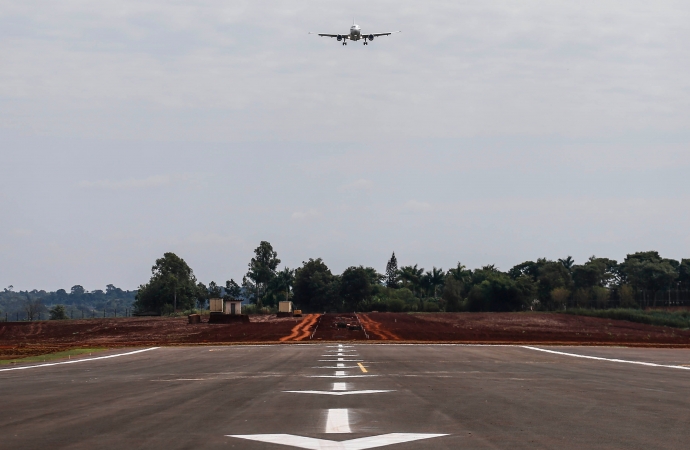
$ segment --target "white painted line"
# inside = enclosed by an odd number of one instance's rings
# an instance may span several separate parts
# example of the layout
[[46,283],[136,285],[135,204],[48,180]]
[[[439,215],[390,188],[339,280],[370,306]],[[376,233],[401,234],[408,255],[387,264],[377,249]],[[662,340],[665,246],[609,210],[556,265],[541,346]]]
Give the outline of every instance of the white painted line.
[[346,389],[346,383],[338,382],[334,383],[333,384],[333,390],[336,391],[345,391]]
[[334,433],[351,433],[349,422],[349,414],[348,409],[329,409],[328,412],[325,433],[331,434]]
[[337,363],[337,367],[345,367],[344,363]]
[[335,371],[335,375],[338,376],[343,376],[347,373],[344,371]]
[[391,433],[389,434],[360,438],[343,441],[335,441],[298,436],[287,434],[232,435],[226,436],[237,438],[261,442],[285,445],[310,450],[364,450],[396,444],[445,436],[449,434],[430,434],[408,433]]
[[315,378],[354,378],[371,377],[375,377],[380,375],[370,375],[366,374],[368,375],[310,375],[306,377]]
[[337,396],[350,395],[369,394],[390,392],[394,392],[394,390],[369,390],[347,391],[322,391],[306,390],[304,391],[281,391],[287,393],[300,393],[311,394],[330,395]]
[[336,366],[317,366],[312,368],[331,369],[342,369],[359,368],[359,366],[355,365],[350,366],[346,366],[343,364],[339,364]]
[[322,360],[317,360],[320,362],[360,362],[364,360],[355,360],[340,358],[336,359]]
[[150,348],[112,355],[96,357],[92,358],[78,359],[59,362],[53,363],[48,363],[36,365],[17,367],[8,368],[4,369],[0,369],[0,372],[18,370],[30,369],[35,368],[77,363],[113,358],[130,355],[144,352],[160,348],[159,346]]
[[632,364],[656,367],[672,368],[686,370],[690,370],[690,367],[681,366],[675,365],[665,365],[653,363],[636,361],[616,359],[599,357],[582,355],[570,353],[544,349],[528,346],[521,346],[524,348],[543,352],[562,355],[586,359],[589,359],[605,361]]

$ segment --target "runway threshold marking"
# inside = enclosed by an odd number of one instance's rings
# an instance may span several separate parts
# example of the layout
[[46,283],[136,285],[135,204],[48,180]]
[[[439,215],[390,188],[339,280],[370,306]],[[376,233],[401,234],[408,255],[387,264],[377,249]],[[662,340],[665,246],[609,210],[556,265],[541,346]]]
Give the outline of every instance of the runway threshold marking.
[[358,365],[363,373],[367,373],[368,372],[366,368],[361,364],[363,363],[358,363]]
[[626,360],[583,355],[576,354],[551,350],[528,346],[522,346],[522,348],[549,353],[568,356],[579,358],[596,360],[613,362],[633,364],[646,366],[657,367],[672,368],[686,370],[690,370],[690,367],[688,367],[677,365],[666,365],[646,362]]
[[299,436],[287,434],[268,434],[246,435],[225,435],[231,437],[261,442],[278,444],[311,450],[363,450],[397,444],[438,437],[447,436],[448,434],[395,433],[394,433],[391,433],[382,435],[360,438],[343,441],[336,441]]
[[71,360],[59,362],[42,364],[29,366],[15,367],[12,368],[0,369],[0,372],[8,371],[21,370],[43,367],[54,366],[68,364],[72,364],[91,361],[114,358],[118,357],[131,355],[153,350],[160,348],[161,347],[154,347],[150,348],[118,354],[90,358]]

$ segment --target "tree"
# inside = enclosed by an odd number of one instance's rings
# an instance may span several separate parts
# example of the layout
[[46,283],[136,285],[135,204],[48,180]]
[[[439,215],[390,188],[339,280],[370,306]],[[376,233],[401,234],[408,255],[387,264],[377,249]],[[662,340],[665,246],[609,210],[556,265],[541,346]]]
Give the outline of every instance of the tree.
[[197,282],[192,270],[183,259],[171,252],[164,254],[162,258],[156,260],[156,264],[152,268],[152,276],[148,283],[140,286],[136,296],[135,306],[141,311],[151,311],[162,312],[164,308],[173,310],[180,306],[184,309],[191,309],[198,297]]
[[524,304],[525,299],[522,292],[517,288],[516,283],[508,274],[491,270],[481,269],[474,272],[473,282],[479,282],[472,287],[469,292],[467,304],[470,311],[517,311],[522,309]]
[[225,290],[225,294],[224,299],[240,299],[242,295],[242,288],[232,279],[227,281],[226,280]]
[[404,266],[400,268],[400,278],[402,282],[403,287],[410,288],[413,292],[417,292],[420,287],[420,282],[424,272],[424,268],[418,268],[417,263],[413,266]]
[[40,313],[44,308],[44,307],[41,301],[37,299],[31,299],[27,292],[26,299],[24,303],[24,309],[27,315],[27,319],[30,321],[37,319]]
[[304,309],[312,311],[321,311],[339,307],[338,288],[337,290],[338,281],[320,257],[315,260],[311,258],[295,271],[295,278],[293,290],[295,302]]
[[199,309],[203,310],[205,306],[208,299],[211,298],[209,294],[209,288],[205,286],[203,282],[199,282],[196,287],[196,302]]
[[540,266],[538,269],[537,283],[539,296],[539,300],[543,303],[548,305],[553,300],[552,291],[558,288],[562,288],[571,291],[572,279],[570,273],[561,263],[552,261],[542,260],[538,260]]
[[562,287],[557,287],[551,291],[551,298],[554,304],[558,307],[562,307],[565,309],[567,306],[567,302],[570,296],[570,291]]
[[261,241],[259,246],[254,251],[255,257],[251,259],[246,277],[253,282],[254,287],[256,291],[256,300],[257,306],[261,307],[261,298],[263,293],[265,293],[267,285],[275,275],[277,267],[281,261],[277,257],[277,252],[274,251],[270,243],[266,241]]
[[58,304],[49,310],[50,318],[50,320],[64,320],[68,318],[66,312],[66,310],[64,305]]
[[452,276],[448,276],[446,280],[442,294],[442,298],[446,306],[446,311],[451,312],[457,312],[462,310],[462,301],[463,303],[462,292],[464,287],[462,282],[456,279]]
[[654,295],[654,303],[656,306],[656,292],[662,290],[670,290],[673,284],[678,277],[681,264],[674,260],[664,259],[655,251],[647,251],[627,255],[620,268],[622,276],[624,282],[628,283],[636,289],[641,290],[646,302],[646,291],[652,291]]
[[390,288],[398,288],[398,278],[399,276],[397,263],[397,259],[394,252],[391,257],[387,264],[386,269],[386,286]]
[[352,266],[344,271],[340,278],[339,294],[342,299],[345,309],[349,311],[355,311],[359,305],[367,301],[371,294],[372,288],[369,277],[366,271],[362,266],[356,267]]
[[285,301],[289,301],[290,291],[293,286],[295,278],[295,271],[286,267],[282,271],[278,272],[275,278],[276,285],[275,286],[275,290],[285,294]]
[[71,291],[70,295],[79,298],[85,294],[86,292],[84,288],[80,285],[76,285],[71,288]]
[[472,275],[472,271],[467,269],[464,265],[458,262],[456,267],[448,270],[447,275],[452,277],[456,280],[464,284],[470,282]]
[[208,294],[209,298],[221,298],[221,294],[222,288],[219,286],[213,281],[212,280],[209,284],[208,289]]
[[438,298],[438,288],[443,286],[445,278],[445,273],[444,275],[443,269],[433,267],[431,271],[425,274],[427,286],[432,290],[433,290],[434,298]]
[[574,264],[574,260],[571,256],[567,256],[567,258],[563,259],[558,259],[558,262],[562,264],[569,272],[571,271]]

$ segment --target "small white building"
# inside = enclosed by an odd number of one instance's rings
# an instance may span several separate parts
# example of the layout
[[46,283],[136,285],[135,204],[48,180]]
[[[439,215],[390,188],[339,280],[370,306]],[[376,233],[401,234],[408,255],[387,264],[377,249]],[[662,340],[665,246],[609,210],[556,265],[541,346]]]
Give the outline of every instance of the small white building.
[[290,301],[280,301],[279,304],[279,312],[282,313],[292,313],[293,311],[293,303]]
[[233,315],[242,315],[242,301],[234,299],[228,299],[226,300],[218,298],[213,298],[215,299],[210,299],[210,312],[215,313],[219,313]]
[[242,315],[242,300],[225,300],[224,305],[224,313],[232,315]]

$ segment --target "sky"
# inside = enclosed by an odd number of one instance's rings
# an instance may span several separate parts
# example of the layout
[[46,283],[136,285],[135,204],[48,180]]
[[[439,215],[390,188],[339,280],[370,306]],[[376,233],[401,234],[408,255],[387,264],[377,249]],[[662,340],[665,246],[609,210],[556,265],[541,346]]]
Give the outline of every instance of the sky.
[[[55,290],[79,284],[92,291],[108,284],[132,290],[148,280],[154,261],[170,250],[186,260],[201,282],[241,280],[260,240],[270,241],[285,266],[296,268],[309,258],[322,258],[335,274],[354,264],[382,270],[394,250],[400,265],[451,268],[461,262],[471,268],[495,263],[502,271],[529,259],[573,257],[580,264],[593,255],[621,260],[634,251],[656,250],[669,259],[690,258],[690,26],[690,4],[686,1],[591,0],[579,1],[311,0],[207,0],[185,1],[135,0],[0,1],[0,288]],[[307,32],[346,33],[354,18],[365,33],[401,30],[399,34],[346,45]]]

